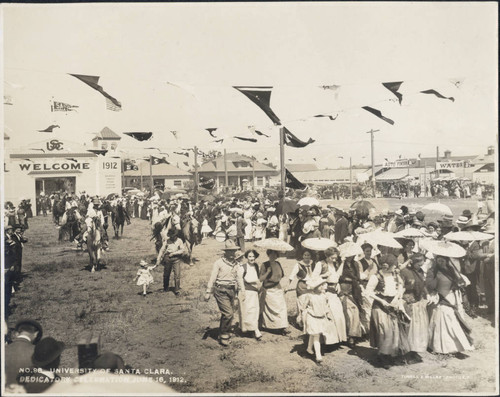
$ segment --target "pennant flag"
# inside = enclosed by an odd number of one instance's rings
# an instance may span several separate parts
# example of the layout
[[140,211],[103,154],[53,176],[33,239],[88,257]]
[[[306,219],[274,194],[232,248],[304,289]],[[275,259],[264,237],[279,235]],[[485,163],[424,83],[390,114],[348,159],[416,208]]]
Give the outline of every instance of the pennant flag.
[[58,125],[50,125],[50,126],[43,130],[36,130],[39,132],[45,132],[52,133],[55,128],[60,128],[60,126]]
[[338,156],[338,158],[343,159],[345,158],[342,156]]
[[368,106],[367,106],[362,107],[362,108],[378,117],[383,120],[392,125],[394,125],[394,121],[390,119],[383,116],[381,112],[381,111],[378,110]]
[[213,188],[215,185],[215,180],[212,178],[207,178],[200,175],[199,180],[199,185],[202,187],[206,189],[213,189]]
[[78,160],[74,158],[65,158],[68,160],[74,162],[78,162]]
[[72,105],[66,103],[55,101],[51,101],[51,112],[60,111],[68,112],[69,111],[77,111],[74,109],[79,107],[80,106]]
[[183,162],[183,164],[187,166],[188,167],[189,167],[189,163],[187,162]]
[[13,105],[13,101],[11,96],[9,95],[4,95],[4,105]]
[[128,160],[124,160],[124,171],[129,171],[133,170],[136,171],[138,170],[138,166],[133,163],[133,162]]
[[108,98],[106,98],[106,108],[107,110],[116,111],[121,111],[122,109],[121,104],[122,103],[118,102],[119,105],[117,105],[112,101]]
[[311,138],[306,142],[303,141],[298,138],[293,134],[285,127],[284,128],[284,143],[288,146],[300,148],[300,147],[304,147],[314,142],[316,141]]
[[224,139],[225,138],[220,138],[222,139],[218,139],[212,142],[219,143],[223,143]]
[[247,141],[255,143],[257,142],[257,139],[253,138],[246,138],[244,137],[234,136],[234,138],[245,141]]
[[176,139],[178,139],[177,135],[177,131],[170,131],[175,138]]
[[218,129],[216,128],[206,128],[205,130],[209,132],[209,133],[212,137],[217,138],[217,137],[212,133]]
[[160,152],[160,149],[155,147],[148,147],[144,149],[153,150],[158,150],[156,151]]
[[275,125],[280,125],[281,121],[280,120],[270,107],[270,102],[271,92],[273,87],[254,87],[232,86],[246,96],[266,113],[267,116],[272,120]]
[[[99,76],[89,76],[87,75],[69,74],[78,79],[97,91],[106,98],[117,110],[121,110],[121,103],[116,99],[103,90],[102,86],[98,85]],[[108,101],[107,101],[107,108],[109,109]],[[109,110],[114,110],[113,108]]]
[[316,115],[313,117],[319,118],[323,117],[327,117],[331,120],[333,121],[334,119],[335,121],[338,116],[338,114],[334,117],[331,115],[327,115],[319,114],[321,115]]
[[438,98],[452,100],[450,101],[454,102],[454,98],[452,97],[446,97],[441,94],[435,90],[431,89],[423,91],[421,91],[419,92],[426,94],[432,94],[438,97]]
[[179,155],[182,155],[188,157],[189,157],[189,153],[185,152],[174,152],[176,151],[172,152]]
[[90,150],[86,150],[93,153],[97,155],[103,155],[103,156],[109,151],[107,150],[102,150],[92,149],[88,149]]
[[166,157],[160,158],[153,156],[151,156],[152,161],[152,165],[165,164],[171,164],[164,158]]
[[398,91],[400,87],[403,82],[389,82],[387,83],[382,83],[382,85],[390,91],[398,98],[399,102],[400,106],[403,98],[402,94],[398,92]]
[[256,130],[254,126],[248,126],[248,128],[252,134],[256,134],[260,136],[264,136],[269,138],[270,136],[261,132],[262,131]]
[[285,169],[285,183],[286,187],[294,189],[298,189],[303,190],[307,188],[307,186],[305,185],[296,178],[292,173],[287,170],[289,169]]
[[124,132],[124,134],[129,136],[139,141],[145,141],[150,140],[153,134],[152,132]]

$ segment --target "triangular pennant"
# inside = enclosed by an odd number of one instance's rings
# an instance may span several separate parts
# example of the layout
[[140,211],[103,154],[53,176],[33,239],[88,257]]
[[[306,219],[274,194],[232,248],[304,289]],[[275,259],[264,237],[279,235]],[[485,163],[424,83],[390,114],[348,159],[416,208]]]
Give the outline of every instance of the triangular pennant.
[[398,98],[399,102],[400,106],[401,105],[403,96],[398,91],[400,87],[403,82],[390,82],[386,83],[382,83],[382,85],[390,91]]
[[264,111],[268,117],[272,120],[274,124],[279,125],[281,124],[281,122],[277,115],[274,113],[270,106],[270,102],[271,92],[273,87],[254,87],[232,86],[246,96]]
[[314,142],[316,141],[311,138],[306,142],[301,140],[293,134],[285,127],[283,127],[284,129],[284,143],[288,146],[299,148],[304,147]]
[[286,187],[293,189],[298,189],[302,190],[308,187],[301,182],[287,169],[285,169],[285,183]]
[[160,158],[153,156],[151,156],[152,161],[152,165],[165,164],[171,164],[164,158],[166,157]]
[[338,113],[334,118],[332,115],[328,115],[321,114],[313,116],[316,118],[321,118],[326,117],[333,121],[338,117]]
[[103,155],[103,156],[109,151],[107,150],[102,150],[92,149],[88,149],[90,150],[86,150],[93,153],[97,155]]
[[255,143],[257,142],[257,139],[253,138],[246,138],[244,137],[234,136],[234,138],[245,141],[247,141]]
[[121,111],[121,103],[116,99],[110,95],[106,92],[104,90],[102,86],[98,85],[98,82],[100,77],[98,76],[93,76],[74,74],[69,74],[76,78],[88,85],[100,93],[112,103],[115,107],[120,109]]
[[433,89],[428,89],[430,90],[421,91],[419,92],[426,94],[431,94],[437,96],[438,98],[451,100],[453,103],[455,99],[452,97],[446,97],[441,94],[435,90]]
[[185,152],[178,152],[174,151],[173,153],[180,155],[182,155],[188,157],[189,157],[189,153]]
[[177,131],[170,131],[175,138],[175,139],[179,138],[177,136]]
[[43,130],[36,130],[39,132],[45,132],[52,133],[55,128],[60,128],[60,126],[58,125],[50,125],[50,126]]
[[224,139],[225,138],[221,138],[221,139],[214,140],[213,142],[218,143],[223,143]]
[[383,116],[381,112],[381,111],[378,110],[368,106],[367,106],[362,107],[362,108],[378,117],[383,120],[392,125],[394,125],[394,121],[390,119]]
[[216,128],[205,128],[205,130],[209,132],[209,133],[212,137],[217,138],[217,137],[212,133],[218,129]]
[[206,189],[213,189],[213,188],[215,185],[215,180],[212,178],[207,178],[200,175],[199,180],[199,185],[202,187]]
[[153,134],[152,132],[124,132],[124,134],[129,136],[139,141],[145,141],[150,140]]
[[183,162],[184,165],[188,167],[189,167],[189,163],[185,161],[186,162]]

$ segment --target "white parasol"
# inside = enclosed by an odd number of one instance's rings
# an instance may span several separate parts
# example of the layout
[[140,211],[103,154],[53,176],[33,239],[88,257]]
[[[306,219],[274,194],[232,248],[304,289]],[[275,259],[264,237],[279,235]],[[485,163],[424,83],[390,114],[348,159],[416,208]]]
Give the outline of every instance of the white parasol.
[[489,234],[477,231],[461,231],[457,232],[451,232],[443,236],[445,240],[456,241],[480,241],[493,239],[494,235]]
[[426,249],[433,254],[436,255],[454,258],[458,258],[462,257],[466,255],[466,250],[460,246],[454,243],[448,241],[436,240],[432,240],[434,241],[429,241],[425,243],[425,249]]
[[407,228],[409,229],[404,229],[398,232],[394,233],[394,237],[401,238],[416,238],[425,237],[424,233],[418,229],[414,228]]
[[266,239],[254,242],[254,246],[275,251],[283,252],[284,251],[292,251],[293,247],[289,244],[284,241],[277,238],[268,238]]
[[316,251],[323,251],[329,248],[333,247],[337,247],[337,246],[336,242],[327,238],[310,238],[303,240],[301,244],[304,248]]
[[301,206],[305,205],[312,206],[320,206],[319,200],[313,197],[304,197],[297,202],[297,205]]
[[347,258],[345,257],[347,257],[359,255],[363,253],[363,252],[360,246],[356,243],[351,242],[347,242],[342,244],[338,247],[341,257]]
[[403,248],[401,244],[394,238],[395,234],[391,232],[388,232],[377,230],[376,231],[365,233],[358,236],[357,243],[361,245],[362,243],[366,242],[370,243],[375,246],[379,245],[392,248]]
[[438,202],[436,203],[431,203],[424,206],[421,210],[426,216],[429,215],[436,215],[440,216],[445,215],[453,216],[453,213],[451,209],[446,205]]

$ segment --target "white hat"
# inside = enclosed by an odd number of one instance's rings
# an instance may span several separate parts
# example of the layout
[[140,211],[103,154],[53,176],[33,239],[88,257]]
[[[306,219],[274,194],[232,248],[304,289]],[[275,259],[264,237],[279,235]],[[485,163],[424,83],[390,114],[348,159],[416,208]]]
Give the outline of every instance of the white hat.
[[306,281],[306,284],[309,289],[314,289],[325,283],[327,283],[327,280],[320,277],[315,277]]

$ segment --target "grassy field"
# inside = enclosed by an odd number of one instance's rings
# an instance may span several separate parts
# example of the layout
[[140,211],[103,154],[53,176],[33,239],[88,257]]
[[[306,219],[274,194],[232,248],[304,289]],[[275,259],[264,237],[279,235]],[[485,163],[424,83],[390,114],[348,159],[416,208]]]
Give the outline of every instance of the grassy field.
[[[106,268],[91,274],[86,268],[89,256],[68,243],[57,244],[57,230],[49,218],[38,217],[30,220],[30,229],[25,232],[29,240],[25,247],[23,270],[26,274],[22,289],[12,297],[13,312],[8,321],[10,328],[19,318],[30,317],[42,322],[45,335],[64,341],[67,347],[62,356],[62,366],[78,368],[76,345],[80,338],[92,333],[101,335],[102,351],[112,351],[122,356],[127,364],[142,373],[163,369],[169,385],[180,392],[261,392],[288,392],[294,393],[317,392],[419,393],[445,392],[491,393],[495,391],[497,366],[495,329],[491,319],[482,316],[471,321],[477,348],[464,359],[427,353],[422,354],[423,362],[410,365],[397,365],[388,370],[372,366],[376,353],[365,341],[352,350],[346,347],[325,352],[324,365],[318,366],[306,354],[301,331],[291,327],[292,333],[287,337],[266,333],[260,343],[251,338],[235,337],[230,347],[224,349],[216,342],[219,313],[214,298],[205,303],[202,298],[213,262],[220,255],[223,244],[209,238],[194,249],[195,266],[182,266],[182,292],[177,298],[172,292],[162,293],[162,268],[154,270],[155,283],[147,297],[143,298],[133,280],[140,259],[152,259],[155,255],[148,222],[134,219],[131,226],[126,226],[124,237],[110,240],[110,250],[105,254]],[[453,200],[453,210],[475,209],[476,201]],[[287,293],[288,312],[292,318],[296,313],[295,293]],[[410,200],[384,200],[394,210]],[[290,271],[294,263],[292,259],[281,258],[286,274]],[[340,207],[350,201],[332,203]]]

